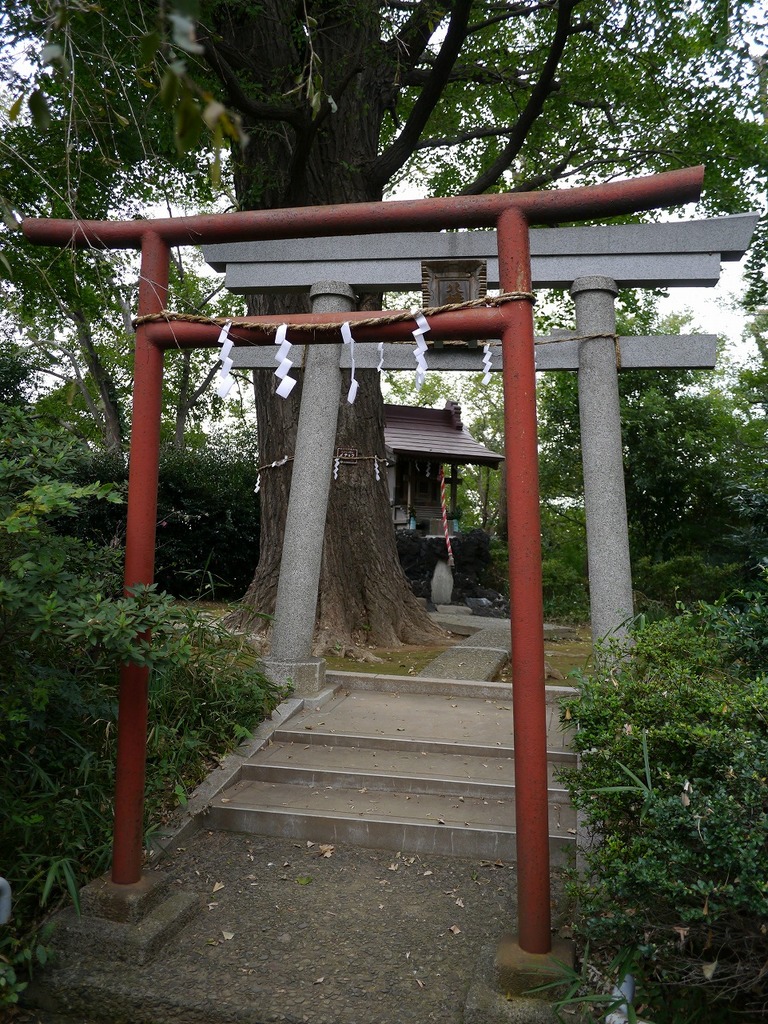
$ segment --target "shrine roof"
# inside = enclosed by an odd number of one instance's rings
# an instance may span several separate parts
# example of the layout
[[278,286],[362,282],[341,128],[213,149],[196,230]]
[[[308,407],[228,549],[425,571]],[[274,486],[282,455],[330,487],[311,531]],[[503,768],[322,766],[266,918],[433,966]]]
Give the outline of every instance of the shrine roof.
[[488,465],[496,469],[503,459],[502,455],[492,451],[472,437],[462,422],[460,406],[453,402],[447,402],[445,409],[434,409],[384,404],[386,446],[396,454],[421,458],[428,456],[435,460],[464,464]]

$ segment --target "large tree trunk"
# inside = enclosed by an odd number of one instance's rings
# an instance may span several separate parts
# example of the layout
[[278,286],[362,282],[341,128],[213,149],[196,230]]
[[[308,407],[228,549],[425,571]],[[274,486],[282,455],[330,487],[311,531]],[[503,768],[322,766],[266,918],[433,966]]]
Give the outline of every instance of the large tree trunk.
[[[392,96],[388,84],[394,72],[379,42],[380,25],[375,4],[322,15],[322,26],[314,38],[325,93],[334,96],[337,112],[289,126],[246,125],[253,137],[235,165],[236,190],[242,208],[277,207],[382,200],[381,189],[366,182],[365,168],[376,158],[383,113]],[[354,406],[346,403],[346,387],[342,388],[336,444],[357,448],[362,458],[358,463],[342,465],[331,489],[325,535],[317,623],[320,649],[356,641],[392,645],[440,635],[421,605],[414,598],[398,561],[383,462],[380,480],[376,482],[372,455],[384,459],[383,408],[377,372],[359,373],[360,387]],[[307,53],[296,33],[296,6],[281,0],[268,0],[260,18],[220,26],[226,45],[241,56],[258,55],[259,64],[249,69],[272,95],[281,80],[285,94],[295,87],[292,76],[306,70]],[[241,609],[231,618],[238,627],[257,630],[274,610],[291,476],[291,462],[262,472],[260,562]],[[261,466],[294,456],[301,388],[297,386],[287,401],[275,396],[276,380],[271,370],[254,372]],[[256,295],[249,303],[250,312],[299,312],[307,303]]]
[[[413,594],[398,560],[387,485],[383,430],[383,405],[377,371],[358,371],[359,391],[353,407],[347,403],[348,373],[342,389],[335,446],[357,449],[358,461],[341,463],[336,478],[331,482],[325,537],[315,541],[324,544],[318,602],[316,652],[331,651],[351,644],[393,646],[438,638],[440,633]],[[259,458],[264,469],[261,476],[261,510],[260,561],[253,580],[237,612],[230,617],[231,625],[256,632],[267,624],[262,615],[274,612],[301,395],[301,382],[286,401],[275,397],[276,378],[271,371],[256,371],[254,382],[259,430]],[[374,456],[379,459],[379,480],[376,480]],[[271,467],[288,456],[288,462]]]

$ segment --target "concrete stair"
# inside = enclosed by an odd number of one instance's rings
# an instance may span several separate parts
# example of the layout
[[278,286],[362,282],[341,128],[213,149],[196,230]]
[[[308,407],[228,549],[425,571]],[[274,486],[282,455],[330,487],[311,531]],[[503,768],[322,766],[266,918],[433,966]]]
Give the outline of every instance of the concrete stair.
[[[488,683],[482,696],[464,696],[468,684],[441,680],[438,693],[407,692],[415,682],[377,676],[377,689],[339,691],[322,707],[302,710],[274,731],[272,742],[243,764],[239,780],[209,803],[207,827],[330,843],[345,843],[417,854],[437,854],[510,861],[515,858],[515,819],[511,692],[509,686]],[[575,815],[556,776],[557,769],[576,762],[559,727],[557,699],[565,690],[561,686],[548,688],[549,824],[552,863],[560,865],[571,862],[575,847]],[[403,692],[386,691],[385,685],[402,687]]]

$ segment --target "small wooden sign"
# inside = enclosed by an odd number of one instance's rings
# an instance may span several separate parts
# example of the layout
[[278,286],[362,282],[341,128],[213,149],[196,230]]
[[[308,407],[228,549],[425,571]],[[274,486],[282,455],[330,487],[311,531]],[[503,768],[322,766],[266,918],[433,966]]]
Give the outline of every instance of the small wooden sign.
[[359,456],[359,452],[358,449],[349,447],[341,447],[336,449],[336,458],[343,462],[356,462]]

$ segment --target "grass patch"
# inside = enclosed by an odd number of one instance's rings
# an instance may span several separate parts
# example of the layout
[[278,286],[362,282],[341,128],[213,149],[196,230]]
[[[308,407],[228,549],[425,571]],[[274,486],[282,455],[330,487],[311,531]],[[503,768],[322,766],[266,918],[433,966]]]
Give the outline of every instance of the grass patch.
[[366,662],[344,657],[325,656],[326,666],[331,671],[347,671],[391,675],[417,675],[442,653],[449,649],[463,638],[455,636],[452,642],[431,646],[405,645],[395,648],[372,648],[370,652],[378,661]]

